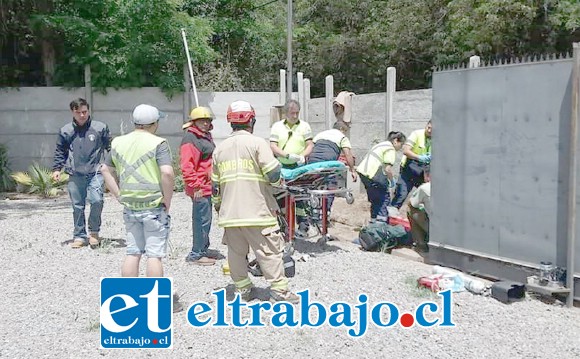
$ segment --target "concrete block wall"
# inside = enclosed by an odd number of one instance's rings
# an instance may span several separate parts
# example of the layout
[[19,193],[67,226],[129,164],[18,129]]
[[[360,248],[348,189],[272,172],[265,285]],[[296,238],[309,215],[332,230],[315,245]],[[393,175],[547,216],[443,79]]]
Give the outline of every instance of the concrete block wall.
[[[370,148],[375,143],[386,139],[385,119],[386,93],[371,94],[354,95],[352,101],[352,124],[349,138],[353,146],[353,151],[359,160]],[[395,92],[392,130],[403,131],[407,136],[414,130],[423,128],[431,117],[432,104],[431,99],[432,92],[431,89]],[[325,98],[315,98],[308,102],[309,119],[313,132],[317,133],[326,129],[325,114]]]
[[[7,144],[12,170],[26,170],[34,161],[51,167],[58,129],[73,119],[68,106],[71,100],[85,95],[84,88],[70,90],[54,87],[38,88],[5,89],[0,92],[0,143]],[[168,139],[174,153],[177,153],[182,136],[181,124],[191,109],[193,101],[189,94],[178,94],[169,99],[157,88],[139,88],[141,89],[108,90],[106,94],[93,93],[93,103],[90,104],[93,118],[108,124],[114,137],[132,131],[131,114],[134,107],[141,103],[148,103],[156,106],[169,115],[158,134]],[[215,141],[219,143],[230,134],[231,128],[225,119],[228,105],[235,100],[246,100],[254,106],[258,118],[254,134],[268,139],[270,130],[269,126],[270,108],[279,103],[279,94],[275,92],[214,92],[197,94],[201,105],[210,107],[216,116],[213,133]],[[350,136],[355,156],[360,160],[374,142],[385,140],[385,92],[375,94],[355,95],[352,102],[353,110],[353,121]],[[408,135],[413,129],[422,128],[431,115],[431,89],[397,92],[394,97],[394,114],[393,129],[402,131]],[[326,130],[325,109],[325,97],[307,100],[308,121],[311,125],[314,134]]]
[[[55,87],[7,89],[0,92],[0,142],[7,145],[11,169],[15,171],[26,170],[34,161],[49,167],[52,163],[57,135],[60,128],[73,119],[68,106],[71,100],[78,97],[84,97],[84,89],[67,90]],[[178,94],[169,99],[157,88],[141,88],[137,89],[118,90],[110,89],[106,94],[94,93],[91,108],[92,118],[107,123],[114,137],[132,131],[131,115],[133,108],[140,103],[147,103],[156,106],[169,115],[157,133],[167,139],[175,155],[178,150],[183,135],[181,126],[189,111],[191,102],[187,94]],[[255,134],[266,139],[269,135],[269,125],[270,107],[278,102],[278,93],[240,93],[217,92],[215,93],[198,93],[200,105],[209,106],[216,116],[213,134],[217,143],[231,134],[231,128],[226,121],[227,105],[236,100],[246,100],[254,106],[257,116]]]

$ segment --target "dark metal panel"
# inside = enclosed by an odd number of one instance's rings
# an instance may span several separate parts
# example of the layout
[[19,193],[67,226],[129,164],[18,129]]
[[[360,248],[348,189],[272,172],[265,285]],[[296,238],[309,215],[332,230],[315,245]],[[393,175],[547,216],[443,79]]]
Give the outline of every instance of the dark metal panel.
[[466,70],[435,72],[433,82],[433,112],[434,126],[432,199],[435,213],[431,222],[431,237],[433,241],[493,255],[534,263],[544,260],[551,260],[561,266],[565,265],[566,229],[566,192],[568,127],[570,116],[569,84],[572,68],[572,61],[551,61],[543,63],[531,63]]
[[[506,151],[500,159],[501,167],[500,178],[501,188],[500,192],[501,216],[500,252],[502,256],[537,263],[545,259],[556,263],[556,249],[559,242],[565,246],[565,234],[566,202],[558,203],[558,191],[562,189],[558,184],[559,162],[568,163],[567,148],[560,145],[561,129],[569,127],[570,111],[562,111],[562,103],[567,91],[572,68],[570,61],[527,64],[497,68],[506,77],[505,101],[503,105],[503,128],[501,139]],[[572,105],[568,102],[568,109]]]

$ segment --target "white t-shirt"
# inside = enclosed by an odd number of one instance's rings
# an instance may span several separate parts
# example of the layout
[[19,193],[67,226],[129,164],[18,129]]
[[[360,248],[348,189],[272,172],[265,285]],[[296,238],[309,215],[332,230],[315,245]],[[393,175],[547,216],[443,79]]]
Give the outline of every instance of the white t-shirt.
[[410,199],[410,204],[414,207],[420,209],[424,209],[429,217],[432,212],[430,201],[430,181],[419,186],[416,190],[412,195]]

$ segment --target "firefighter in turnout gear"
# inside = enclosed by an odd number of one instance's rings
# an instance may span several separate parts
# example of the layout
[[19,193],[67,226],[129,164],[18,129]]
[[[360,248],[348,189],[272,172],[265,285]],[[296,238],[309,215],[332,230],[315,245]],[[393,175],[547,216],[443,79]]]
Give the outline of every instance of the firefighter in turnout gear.
[[287,301],[293,303],[299,303],[299,297],[288,289],[288,281],[284,273],[283,256],[284,242],[277,219],[278,206],[272,192],[272,185],[280,182],[280,164],[275,157],[267,141],[252,134],[255,122],[255,111],[249,103],[244,101],[235,101],[227,109],[227,121],[232,125],[233,133],[215,148],[213,156],[212,191],[212,200],[218,213],[218,225],[224,228],[223,244],[227,245],[230,275],[235,284],[236,292],[240,294],[243,300],[251,301],[253,284],[248,276],[248,260],[249,248],[253,250],[258,263],[265,278],[270,284],[271,301]]

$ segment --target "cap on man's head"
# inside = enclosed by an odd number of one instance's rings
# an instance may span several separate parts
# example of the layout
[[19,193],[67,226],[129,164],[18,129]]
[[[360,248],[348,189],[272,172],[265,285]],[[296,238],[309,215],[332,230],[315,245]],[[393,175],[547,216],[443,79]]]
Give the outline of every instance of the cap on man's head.
[[150,105],[144,104],[139,104],[134,110],[132,116],[134,124],[143,125],[147,125],[152,124],[167,116],[155,107]]

